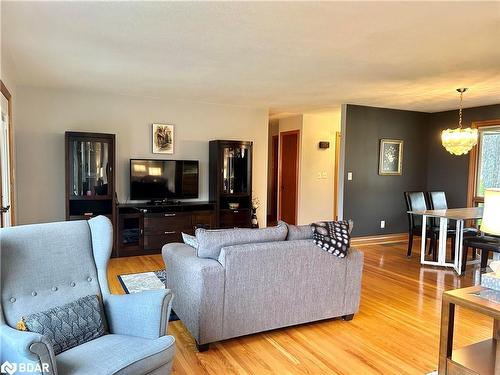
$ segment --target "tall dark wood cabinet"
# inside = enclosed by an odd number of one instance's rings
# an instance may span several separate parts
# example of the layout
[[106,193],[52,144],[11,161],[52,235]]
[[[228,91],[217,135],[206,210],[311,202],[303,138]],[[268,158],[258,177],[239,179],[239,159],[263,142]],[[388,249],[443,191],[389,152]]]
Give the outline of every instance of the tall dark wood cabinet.
[[100,215],[106,215],[115,225],[116,198],[115,189],[115,134],[109,134],[78,132],[65,132],[66,173],[66,220],[76,220],[87,219]]
[[209,194],[210,200],[216,203],[216,215],[217,227],[222,228],[245,227],[251,227],[252,187],[252,142],[248,141],[234,141],[216,140],[209,143]]

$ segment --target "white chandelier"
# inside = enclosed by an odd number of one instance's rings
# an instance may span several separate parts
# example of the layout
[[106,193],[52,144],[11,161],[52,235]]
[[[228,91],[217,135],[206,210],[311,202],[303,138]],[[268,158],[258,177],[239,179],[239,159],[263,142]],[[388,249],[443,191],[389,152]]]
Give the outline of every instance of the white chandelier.
[[463,94],[468,88],[460,88],[456,90],[460,93],[459,123],[459,128],[443,130],[441,136],[442,140],[442,144],[447,151],[455,155],[461,155],[466,154],[478,143],[478,129],[469,128],[462,128],[462,100]]

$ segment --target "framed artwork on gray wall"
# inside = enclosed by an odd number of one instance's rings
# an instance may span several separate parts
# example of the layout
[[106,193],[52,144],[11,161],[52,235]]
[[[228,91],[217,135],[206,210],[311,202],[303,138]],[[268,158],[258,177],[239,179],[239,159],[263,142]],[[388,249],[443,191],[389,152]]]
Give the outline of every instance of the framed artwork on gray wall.
[[152,152],[162,154],[174,154],[174,125],[168,124],[152,124]]
[[379,175],[402,175],[403,149],[403,140],[385,139],[380,139],[379,164]]

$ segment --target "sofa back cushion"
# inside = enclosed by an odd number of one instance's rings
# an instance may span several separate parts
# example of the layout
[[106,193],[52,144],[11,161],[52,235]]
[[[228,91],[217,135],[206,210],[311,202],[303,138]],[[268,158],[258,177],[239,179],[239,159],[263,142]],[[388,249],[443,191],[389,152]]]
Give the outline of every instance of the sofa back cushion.
[[300,226],[290,224],[286,224],[288,228],[288,232],[286,240],[288,241],[313,239],[313,233],[312,229],[310,225],[298,225]]
[[240,228],[234,229],[208,230],[200,228],[196,229],[196,238],[198,242],[197,256],[203,258],[209,258],[217,260],[222,248],[227,246],[251,243],[258,243],[278,241],[285,241],[288,232],[287,227],[283,222],[278,225],[279,226],[259,229],[246,229]]

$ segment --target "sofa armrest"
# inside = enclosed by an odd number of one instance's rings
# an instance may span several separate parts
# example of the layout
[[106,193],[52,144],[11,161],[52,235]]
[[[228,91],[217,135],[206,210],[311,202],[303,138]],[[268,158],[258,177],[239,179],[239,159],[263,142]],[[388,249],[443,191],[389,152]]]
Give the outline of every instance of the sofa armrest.
[[170,290],[167,289],[163,290],[151,290],[138,293],[122,295],[107,295],[104,301],[104,305],[108,321],[109,327],[111,333],[128,335],[154,339],[166,335],[167,326],[171,308],[171,303],[173,296]]
[[173,309],[177,315],[187,327],[199,345],[220,340],[222,332],[222,322],[224,287],[225,274],[224,269],[218,261],[211,259],[197,258],[196,250],[189,246],[179,243],[173,243],[163,246],[162,253],[166,267],[167,285],[176,296],[173,305]]
[[347,264],[346,273],[345,296],[344,305],[347,312],[346,314],[353,314],[358,312],[360,303],[361,291],[362,274],[364,262],[364,254],[359,250],[351,247],[348,255],[346,258]]
[[5,324],[0,324],[1,358],[1,363],[7,361],[13,364],[33,364],[35,369],[40,369],[40,372],[32,372],[33,374],[48,375],[57,375],[57,367],[54,352],[51,343],[43,336],[37,333],[17,330]]

